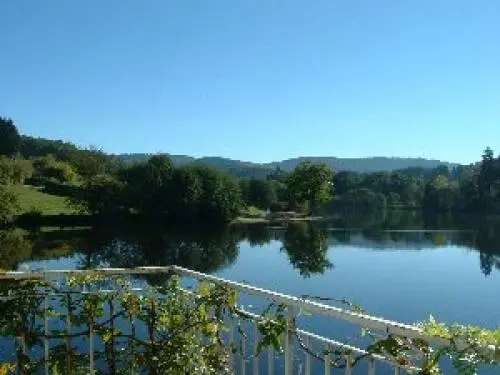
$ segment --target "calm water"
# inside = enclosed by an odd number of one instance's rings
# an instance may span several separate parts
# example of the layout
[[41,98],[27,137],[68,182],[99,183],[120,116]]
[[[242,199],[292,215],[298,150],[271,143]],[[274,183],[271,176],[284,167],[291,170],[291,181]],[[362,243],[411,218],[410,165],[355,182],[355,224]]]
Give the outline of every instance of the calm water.
[[474,324],[497,329],[500,319],[500,225],[493,221],[437,219],[424,220],[416,214],[392,213],[383,217],[361,220],[354,218],[319,225],[299,224],[276,228],[255,225],[216,231],[197,231],[175,228],[142,228],[104,228],[44,231],[27,235],[24,241],[19,240],[20,232],[0,235],[0,268],[22,269],[53,268],[86,268],[100,266],[125,267],[174,264],[295,295],[304,294],[328,297],[345,298],[358,304],[371,313],[391,319],[411,323],[427,319],[430,313],[441,321]]

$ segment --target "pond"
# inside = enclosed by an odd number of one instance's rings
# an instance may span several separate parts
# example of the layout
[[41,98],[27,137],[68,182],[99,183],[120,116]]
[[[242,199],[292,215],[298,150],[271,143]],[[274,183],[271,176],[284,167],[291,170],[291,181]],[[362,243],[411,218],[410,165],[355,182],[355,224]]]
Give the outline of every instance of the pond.
[[175,228],[115,228],[47,229],[25,233],[18,230],[0,234],[0,269],[52,269],[71,268],[82,269],[102,266],[127,267],[174,264],[289,294],[344,298],[359,305],[369,313],[389,319],[413,324],[428,319],[430,314],[440,321],[479,325],[488,328],[497,328],[500,321],[500,225],[494,220],[481,220],[469,218],[424,218],[417,213],[391,212],[375,218],[345,218],[326,223],[299,223],[275,227],[258,225],[236,226],[219,230]]

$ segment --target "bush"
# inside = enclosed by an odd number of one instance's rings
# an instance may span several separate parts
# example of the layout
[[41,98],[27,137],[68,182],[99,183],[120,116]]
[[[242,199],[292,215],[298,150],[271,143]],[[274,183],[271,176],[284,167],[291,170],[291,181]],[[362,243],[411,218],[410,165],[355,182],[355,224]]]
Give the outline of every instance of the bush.
[[47,179],[54,180],[61,183],[71,182],[75,181],[78,175],[70,164],[62,161],[58,161],[51,155],[49,155],[44,157],[38,158],[33,161],[33,165],[35,170],[34,176],[38,178],[42,178]]
[[24,183],[25,179],[30,178],[33,172],[33,166],[29,160],[19,159],[14,159],[8,158],[4,156],[0,156],[0,184],[6,185],[13,184],[20,184]]
[[16,213],[18,209],[18,199],[17,195],[8,188],[8,187],[0,185],[0,226],[9,223],[12,219]]

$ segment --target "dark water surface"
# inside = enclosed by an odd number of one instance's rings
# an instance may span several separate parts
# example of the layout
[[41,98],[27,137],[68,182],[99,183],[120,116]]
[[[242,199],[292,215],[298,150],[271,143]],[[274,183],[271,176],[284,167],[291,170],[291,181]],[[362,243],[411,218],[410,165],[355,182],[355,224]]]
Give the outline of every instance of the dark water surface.
[[0,234],[0,269],[49,269],[74,268],[81,269],[101,266],[122,267],[174,264],[294,295],[309,295],[345,298],[358,304],[370,313],[390,319],[410,323],[426,320],[431,314],[440,321],[479,325],[490,328],[498,328],[500,320],[500,225],[494,220],[437,218],[425,220],[415,213],[390,213],[381,217],[362,220],[354,218],[319,224],[302,223],[280,227],[250,225],[218,230],[175,228],[103,228],[41,231],[29,233],[23,237],[20,231]]

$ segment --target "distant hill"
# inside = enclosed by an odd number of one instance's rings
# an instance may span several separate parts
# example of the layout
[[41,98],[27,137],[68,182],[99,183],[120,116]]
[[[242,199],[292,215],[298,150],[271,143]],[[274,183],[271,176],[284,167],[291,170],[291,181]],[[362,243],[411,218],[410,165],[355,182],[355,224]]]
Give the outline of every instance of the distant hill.
[[[269,174],[275,170],[275,167],[265,166],[261,164],[241,161],[220,157],[209,157],[195,158],[183,155],[173,155],[167,154],[174,164],[178,166],[191,165],[207,165],[228,171],[231,174],[237,177],[266,178]],[[122,154],[118,155],[113,155],[127,164],[132,164],[146,161],[154,154]]]
[[[113,155],[123,162],[127,164],[133,164],[138,163],[145,162],[151,157],[156,154],[140,153],[131,153],[129,154],[125,154]],[[172,155],[168,154],[169,157],[175,165],[180,166],[188,164],[194,162],[196,159],[192,157],[183,155]]]
[[293,170],[300,163],[306,161],[319,162],[323,162],[333,169],[337,171],[370,172],[385,171],[392,171],[410,168],[418,168],[433,169],[440,165],[445,165],[449,167],[455,166],[458,164],[429,159],[417,158],[373,157],[367,158],[348,158],[326,157],[300,157],[267,164],[264,165],[274,169],[279,166],[282,170],[289,171]]
[[[196,158],[185,155],[168,155],[176,166],[191,165],[207,165],[226,170],[236,177],[245,177],[264,178],[278,169],[285,172],[290,172],[300,163],[304,161],[323,162],[336,171],[370,172],[415,169],[433,169],[442,164],[452,168],[458,164],[420,158],[405,158],[383,157],[357,158],[317,157],[301,157],[263,164],[230,159],[222,157],[206,157]],[[21,152],[24,157],[34,157],[52,154],[58,158],[65,160],[73,153],[79,150],[73,143],[27,136],[23,136],[22,150]],[[127,153],[129,154],[110,155],[127,164],[132,164],[146,161],[155,154],[141,153]]]
[[[360,158],[315,157],[301,157],[275,162],[262,164],[242,161],[219,157],[209,157],[195,158],[184,155],[168,155],[176,165],[180,166],[189,164],[194,165],[208,165],[227,170],[232,174],[239,177],[247,177],[264,178],[270,173],[274,171],[278,168],[287,172],[292,171],[300,163],[306,161],[319,162],[323,162],[336,171],[372,172],[383,171],[392,171],[413,168],[433,169],[441,165],[445,165],[451,168],[459,164],[430,159],[416,158],[400,158],[382,157]],[[130,163],[146,161],[153,154],[123,154],[117,156],[125,162]]]

